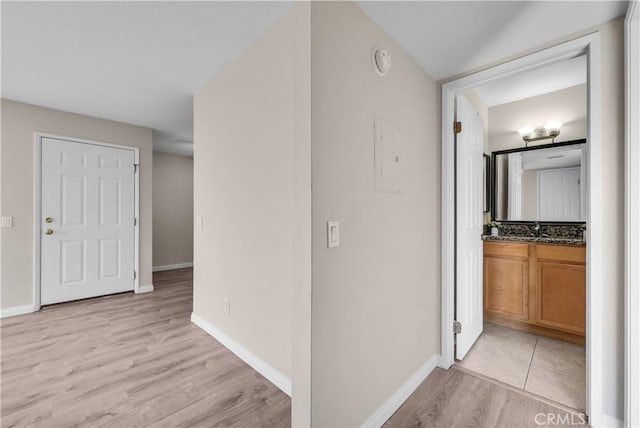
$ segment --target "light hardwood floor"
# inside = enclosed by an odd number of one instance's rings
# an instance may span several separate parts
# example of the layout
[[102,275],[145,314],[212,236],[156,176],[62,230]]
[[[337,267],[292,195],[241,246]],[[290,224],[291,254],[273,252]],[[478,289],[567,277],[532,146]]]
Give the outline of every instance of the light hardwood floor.
[[2,427],[27,426],[48,427],[137,427],[290,426],[290,398],[200,329],[189,321],[192,308],[192,269],[181,269],[154,274],[155,292],[141,295],[128,293],[51,306],[36,313],[3,319],[1,326],[0,414]]
[[400,408],[385,424],[385,428],[402,427],[500,427],[508,428],[578,426],[585,426],[584,421],[585,417],[577,413],[569,413],[525,395],[462,372],[454,368],[447,370],[436,368]]
[[[155,292],[141,295],[123,294],[46,307],[37,313],[4,319],[1,323],[0,422],[1,427],[52,427],[204,427],[227,426],[251,427],[290,426],[290,399],[283,393],[212,338],[189,321],[192,304],[192,273],[190,268],[156,273],[154,277]],[[448,370],[436,369],[386,423],[385,427],[537,427],[535,418],[538,413],[566,416],[566,412],[497,385],[453,369]]]

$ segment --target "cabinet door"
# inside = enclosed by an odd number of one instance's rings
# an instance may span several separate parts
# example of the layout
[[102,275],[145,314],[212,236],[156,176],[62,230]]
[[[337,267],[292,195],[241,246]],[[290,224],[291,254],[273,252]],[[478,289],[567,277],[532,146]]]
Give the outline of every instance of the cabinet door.
[[536,320],[538,324],[579,334],[585,334],[585,266],[550,262],[542,262],[538,262],[536,294],[537,298],[537,311]]
[[529,282],[529,263],[527,259],[485,257],[484,262],[484,311],[494,313],[506,317],[518,320],[529,320],[528,288]]

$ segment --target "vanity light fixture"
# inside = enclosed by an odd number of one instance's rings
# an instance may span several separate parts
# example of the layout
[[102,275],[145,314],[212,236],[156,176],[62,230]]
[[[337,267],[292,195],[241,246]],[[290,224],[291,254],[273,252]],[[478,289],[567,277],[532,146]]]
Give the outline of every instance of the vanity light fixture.
[[560,134],[560,130],[563,124],[562,122],[554,120],[545,123],[544,125],[535,127],[531,126],[527,126],[523,127],[518,131],[525,143],[526,148],[529,142],[537,141],[547,139],[551,139],[553,144],[555,142],[555,138]]

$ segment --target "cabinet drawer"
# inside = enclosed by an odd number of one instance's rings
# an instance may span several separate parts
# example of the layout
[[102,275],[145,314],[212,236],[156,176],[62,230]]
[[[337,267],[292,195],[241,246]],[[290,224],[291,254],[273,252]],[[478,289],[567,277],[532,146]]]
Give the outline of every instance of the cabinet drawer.
[[561,245],[548,245],[538,244],[536,247],[537,258],[540,259],[569,262],[580,263],[584,264],[586,260],[586,248],[579,246],[574,247]]
[[507,257],[528,258],[529,254],[529,245],[526,243],[500,242],[495,242],[484,241],[484,255],[487,256]]

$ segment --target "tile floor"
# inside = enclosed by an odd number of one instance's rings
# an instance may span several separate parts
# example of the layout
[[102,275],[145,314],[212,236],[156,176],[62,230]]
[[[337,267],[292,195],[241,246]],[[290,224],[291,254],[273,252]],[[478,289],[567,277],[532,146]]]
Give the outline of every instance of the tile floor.
[[586,370],[585,347],[545,337],[539,336],[485,322],[483,333],[464,359],[459,365],[466,369],[568,406],[581,411],[585,410],[585,382]]

